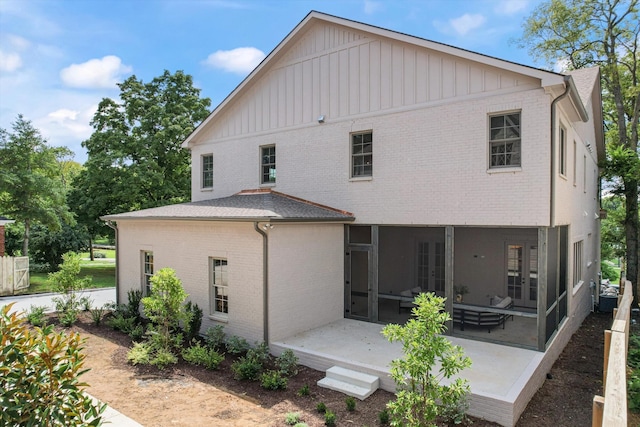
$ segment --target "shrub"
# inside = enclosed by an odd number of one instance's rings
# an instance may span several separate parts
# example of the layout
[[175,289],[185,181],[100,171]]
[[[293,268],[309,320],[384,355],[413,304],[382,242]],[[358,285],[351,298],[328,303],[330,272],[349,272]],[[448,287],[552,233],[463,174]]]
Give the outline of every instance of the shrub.
[[287,413],[285,419],[285,423],[288,425],[295,425],[299,423],[300,421],[300,414],[298,413]]
[[192,302],[188,301],[185,306],[185,315],[186,319],[184,323],[184,327],[183,329],[185,336],[185,341],[190,342],[199,335],[200,330],[202,322],[203,310],[196,304],[192,304]]
[[87,311],[91,310],[93,301],[90,297],[86,296],[79,298],[78,303],[78,308],[82,310],[83,311]]
[[[438,417],[457,420],[464,418],[466,410],[466,397],[469,392],[468,381],[458,377],[447,385],[443,385],[443,378],[450,378],[471,365],[471,360],[464,355],[462,348],[455,346],[443,335],[445,322],[450,321],[450,314],[444,310],[444,298],[428,293],[422,293],[415,297],[412,318],[404,325],[390,324],[383,327],[383,334],[390,342],[401,341],[405,357],[391,361],[391,375],[397,385],[396,400],[387,404],[393,425],[433,425],[433,421]],[[438,370],[434,366],[436,362],[441,366]]]
[[248,342],[244,338],[233,335],[227,339],[225,344],[228,352],[235,355],[242,354],[246,352],[250,347]]
[[108,326],[115,330],[118,330],[126,334],[130,333],[136,325],[135,318],[131,317],[126,317],[122,313],[117,313],[109,319],[106,322]]
[[334,426],[336,422],[336,414],[330,410],[328,409],[327,409],[324,415],[325,421],[325,425],[328,426]]
[[602,276],[603,279],[608,279],[612,281],[613,282],[617,281],[619,279],[619,275],[613,266],[611,265],[607,262],[603,262],[599,265],[601,266]]
[[271,358],[268,345],[266,343],[262,342],[255,347],[251,348],[247,351],[247,356],[255,359],[263,365],[267,363]]
[[127,292],[127,296],[128,300],[127,304],[122,308],[127,310],[126,311],[128,317],[134,317],[138,323],[141,321],[140,306],[143,296],[142,290],[136,290],[132,289]]
[[134,343],[133,348],[128,351],[127,356],[128,361],[134,365],[141,364],[151,364],[151,351],[150,346],[146,343]]
[[132,340],[137,342],[142,341],[143,338],[145,334],[145,330],[143,325],[137,324],[139,325],[134,325],[128,333],[128,334],[132,339]]
[[26,316],[29,323],[34,326],[40,327],[46,325],[46,316],[45,311],[47,307],[43,306],[37,306],[31,305],[29,311]]
[[345,402],[347,411],[352,412],[356,409],[356,402],[354,398],[355,397],[349,396],[345,399]]
[[100,425],[106,405],[94,403],[82,390],[88,384],[78,381],[83,372],[85,355],[80,351],[83,341],[78,334],[54,333],[52,325],[42,328],[28,329],[23,318],[16,313],[10,313],[12,303],[0,309],[0,365],[2,372],[0,376],[0,398],[3,408],[0,412],[0,425]]
[[162,370],[170,364],[176,364],[178,360],[175,354],[170,351],[160,348],[161,349],[156,349],[150,363],[155,366],[159,369]]
[[378,418],[381,425],[385,425],[389,424],[389,413],[387,409],[383,409],[385,410],[380,411],[378,415]]
[[224,356],[218,353],[215,349],[207,347],[201,346],[199,342],[182,351],[182,357],[188,362],[197,365],[204,366],[206,369],[213,370],[217,369],[218,365],[224,360]]
[[282,375],[280,371],[273,370],[269,370],[269,371],[262,373],[260,377],[261,386],[266,389],[273,390],[286,389],[287,387],[288,381],[287,377]]
[[101,323],[104,315],[105,309],[102,307],[91,308],[90,313],[91,317],[94,324],[94,325],[99,326]]
[[309,396],[310,394],[310,389],[308,385],[306,384],[300,388],[300,389],[297,394],[300,396]]
[[59,270],[53,273],[49,273],[47,280],[54,290],[62,296],[54,299],[56,305],[57,311],[79,310],[79,299],[77,293],[83,289],[88,288],[91,282],[91,277],[79,278],[81,258],[79,254],[72,252],[67,252],[62,257],[63,261],[59,266]]
[[223,325],[216,325],[216,326],[208,328],[205,333],[205,341],[208,346],[214,349],[219,350],[223,348],[225,340],[225,336],[224,329]]
[[294,427],[308,427],[308,425],[307,424],[303,422],[299,422],[294,425]]
[[327,411],[327,407],[326,407],[325,403],[321,402],[316,405],[316,409],[318,413],[324,413]]
[[254,380],[258,379],[259,375],[262,370],[263,366],[261,362],[255,358],[247,355],[241,357],[232,364],[231,368],[233,372],[236,379],[241,380]]
[[278,368],[283,375],[290,376],[295,376],[298,372],[298,359],[295,355],[291,349],[286,349],[281,355],[276,358],[275,363]]
[[68,309],[59,316],[59,321],[61,325],[65,327],[69,327],[73,325],[77,320],[78,319],[77,312],[76,310]]

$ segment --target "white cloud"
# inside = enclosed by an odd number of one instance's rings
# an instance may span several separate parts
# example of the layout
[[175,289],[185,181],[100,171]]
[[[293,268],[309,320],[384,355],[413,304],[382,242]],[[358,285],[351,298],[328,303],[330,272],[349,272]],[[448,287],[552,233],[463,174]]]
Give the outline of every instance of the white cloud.
[[111,55],[98,59],[92,59],[86,62],[79,64],[74,64],[60,71],[60,76],[64,84],[71,87],[86,88],[113,88],[116,83],[120,81],[123,75],[132,72],[132,67],[124,65],[119,57]]
[[242,47],[225,51],[219,50],[209,55],[204,63],[214,68],[222,69],[225,71],[241,74],[247,73],[253,70],[265,57],[264,52],[254,47]]
[[567,58],[561,58],[556,61],[553,68],[553,71],[560,73],[564,73],[568,71],[570,67],[570,60]]
[[521,11],[525,9],[528,4],[528,0],[503,0],[496,6],[494,10],[497,14],[506,15],[511,15]]
[[449,23],[458,35],[464,36],[470,31],[480,27],[485,23],[486,19],[483,15],[479,14],[465,14],[457,18],[449,20]]
[[11,72],[15,71],[20,68],[23,64],[20,55],[14,52],[5,52],[0,49],[0,71],[5,72]]
[[380,10],[382,10],[382,3],[381,3],[377,1],[369,0],[365,0],[364,3],[364,10],[365,14],[370,15],[371,15]]

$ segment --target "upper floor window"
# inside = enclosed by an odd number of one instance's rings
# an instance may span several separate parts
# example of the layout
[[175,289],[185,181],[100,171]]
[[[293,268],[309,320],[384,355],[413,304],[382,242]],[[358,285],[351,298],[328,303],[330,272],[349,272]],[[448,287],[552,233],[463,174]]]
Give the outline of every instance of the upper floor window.
[[261,147],[261,184],[275,184],[276,180],[276,148],[274,144],[270,146]]
[[583,271],[583,240],[575,242],[573,246],[573,282],[574,286],[578,285],[583,279],[582,275]]
[[213,154],[202,155],[202,180],[201,184],[202,188],[213,188]]
[[352,134],[351,146],[352,168],[351,177],[372,177],[372,131],[367,132]]
[[567,153],[566,134],[566,130],[562,127],[560,127],[559,132],[559,173],[565,177],[567,173]]
[[521,133],[520,112],[490,116],[490,168],[516,167],[521,166]]
[[153,252],[149,251],[142,251],[141,256],[142,266],[142,282],[143,292],[145,296],[150,295],[151,287],[151,278],[154,273],[154,263]]

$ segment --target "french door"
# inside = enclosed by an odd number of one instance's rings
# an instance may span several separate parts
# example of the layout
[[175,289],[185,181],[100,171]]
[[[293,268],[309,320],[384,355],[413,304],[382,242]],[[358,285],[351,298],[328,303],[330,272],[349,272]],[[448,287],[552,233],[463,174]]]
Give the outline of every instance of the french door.
[[346,282],[345,303],[345,313],[347,317],[365,320],[371,320],[372,294],[372,288],[371,251],[369,248],[353,248],[349,248],[347,260],[349,264],[347,271],[348,275]]
[[512,298],[514,305],[522,307],[533,308],[537,308],[538,286],[538,252],[536,243],[522,242],[518,243],[514,242],[508,242],[506,248],[506,274],[507,294]]

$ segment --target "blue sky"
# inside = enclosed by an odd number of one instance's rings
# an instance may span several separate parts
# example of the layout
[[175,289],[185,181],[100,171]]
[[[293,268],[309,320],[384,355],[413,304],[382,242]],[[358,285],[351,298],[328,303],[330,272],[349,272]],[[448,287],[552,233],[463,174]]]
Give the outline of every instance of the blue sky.
[[269,0],[0,0],[0,126],[9,131],[18,114],[22,114],[38,128],[51,145],[68,147],[76,153],[75,159],[82,163],[87,157],[80,143],[91,135],[92,129],[89,123],[101,99],[105,97],[117,99],[119,92],[116,84],[133,75],[147,82],[167,71],[181,70],[193,76],[195,85],[202,90],[201,95],[210,98],[215,108],[242,80],[311,10],[315,10],[443,43],[523,64],[537,66],[524,50],[518,48],[509,41],[520,36],[524,19],[542,0]]

